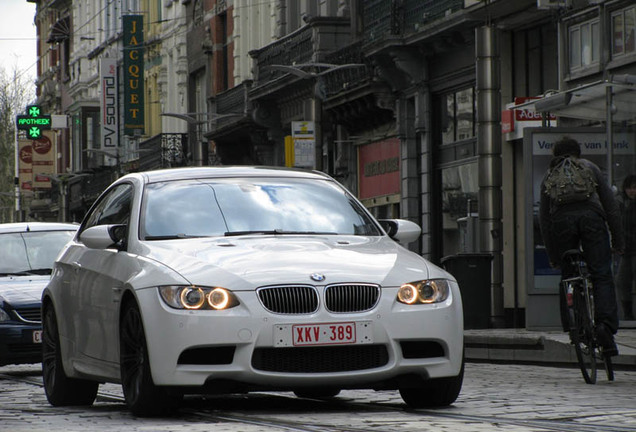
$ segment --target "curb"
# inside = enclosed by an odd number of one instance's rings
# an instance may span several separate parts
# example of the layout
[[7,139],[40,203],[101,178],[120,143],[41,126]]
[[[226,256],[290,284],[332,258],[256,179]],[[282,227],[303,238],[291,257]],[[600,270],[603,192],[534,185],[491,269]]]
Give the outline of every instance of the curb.
[[[556,333],[537,333],[513,330],[504,333],[496,330],[475,331],[467,330],[464,335],[465,357],[468,362],[479,362],[508,363],[549,365],[556,366],[577,366],[578,364],[574,347],[570,344],[568,335],[562,332]],[[615,368],[623,370],[636,370],[636,347],[631,340],[623,341],[618,334],[617,339],[619,355],[612,358]]]

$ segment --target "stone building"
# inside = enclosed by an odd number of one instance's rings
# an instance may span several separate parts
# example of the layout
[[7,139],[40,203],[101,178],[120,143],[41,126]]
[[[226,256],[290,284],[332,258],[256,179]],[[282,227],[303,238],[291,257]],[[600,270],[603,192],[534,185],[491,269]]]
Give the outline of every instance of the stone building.
[[[422,238],[408,246],[432,261],[472,276],[464,287],[466,303],[471,305],[468,326],[558,327],[555,272],[548,268],[536,226],[537,186],[555,140],[568,133],[584,143],[584,154],[602,167],[612,185],[620,185],[624,177],[636,170],[635,98],[636,72],[636,6],[629,0],[271,0],[253,2],[246,0],[116,0],[100,3],[77,0],[52,0],[38,3],[39,47],[60,53],[56,58],[40,57],[39,100],[52,112],[69,116],[69,129],[61,133],[59,172],[77,176],[66,195],[68,214],[80,214],[110,178],[128,171],[182,165],[242,164],[284,165],[320,169],[342,182],[377,216],[406,218],[423,226]],[[119,112],[118,142],[114,149],[104,149],[99,63],[115,58],[120,98],[125,94],[125,16],[143,16],[143,129],[126,133],[124,114]],[[127,101],[120,99],[119,107],[125,110]]]

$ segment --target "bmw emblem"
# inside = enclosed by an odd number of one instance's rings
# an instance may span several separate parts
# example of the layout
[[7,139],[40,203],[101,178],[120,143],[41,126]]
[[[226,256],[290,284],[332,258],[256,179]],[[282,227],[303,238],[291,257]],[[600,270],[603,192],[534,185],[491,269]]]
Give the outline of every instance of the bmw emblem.
[[325,275],[317,273],[314,273],[310,275],[310,277],[313,281],[320,282],[325,280]]

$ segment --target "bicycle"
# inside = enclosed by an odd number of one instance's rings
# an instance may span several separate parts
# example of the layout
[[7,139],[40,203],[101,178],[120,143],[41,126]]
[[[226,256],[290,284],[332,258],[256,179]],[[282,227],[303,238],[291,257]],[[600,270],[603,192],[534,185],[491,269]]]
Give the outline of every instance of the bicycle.
[[611,356],[605,356],[602,348],[597,341],[594,311],[594,298],[592,284],[585,259],[581,251],[576,249],[566,251],[563,255],[563,273],[571,276],[562,280],[561,285],[565,298],[570,340],[574,346],[579,366],[586,384],[595,384],[597,377],[597,361],[604,363],[608,381],[614,381],[614,371]]

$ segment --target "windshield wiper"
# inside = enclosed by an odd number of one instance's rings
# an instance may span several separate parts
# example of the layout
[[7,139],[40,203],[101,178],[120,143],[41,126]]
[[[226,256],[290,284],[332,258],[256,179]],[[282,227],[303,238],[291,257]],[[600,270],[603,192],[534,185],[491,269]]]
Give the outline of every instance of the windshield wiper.
[[5,276],[17,276],[40,275],[50,275],[53,269],[49,268],[40,268],[38,269],[33,269],[16,272],[12,272],[0,273],[0,276],[4,277]]
[[189,235],[181,233],[177,234],[165,235],[155,235],[157,236],[149,235],[144,237],[144,240],[162,240],[183,239],[206,237],[207,236],[193,235]]
[[230,231],[223,234],[226,236],[236,236],[256,234],[265,235],[336,235],[336,232],[329,232],[307,231],[289,231],[281,229],[275,229],[273,230],[257,230],[235,231]]

